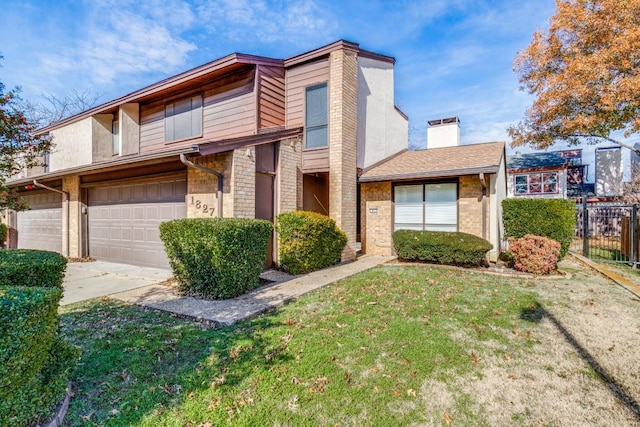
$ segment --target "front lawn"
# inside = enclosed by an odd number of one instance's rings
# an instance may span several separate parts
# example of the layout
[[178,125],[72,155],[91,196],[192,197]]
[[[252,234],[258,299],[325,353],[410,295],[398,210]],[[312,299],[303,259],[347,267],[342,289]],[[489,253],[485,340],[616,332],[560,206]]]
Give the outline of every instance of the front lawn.
[[[105,299],[62,309],[63,332],[84,351],[74,382],[74,394],[66,421],[70,426],[284,426],[533,425],[563,425],[562,419],[584,422],[608,420],[630,421],[623,405],[617,405],[601,375],[596,375],[551,322],[527,315],[554,308],[555,294],[562,293],[554,322],[563,322],[564,313],[580,313],[568,305],[577,295],[568,281],[539,281],[503,278],[445,268],[388,266],[374,269],[307,295],[279,310],[232,327],[214,330],[201,324]],[[600,277],[586,274],[577,281],[597,308],[600,289],[612,289]],[[582,319],[574,324],[592,331],[595,326]],[[589,293],[585,286],[592,276],[599,281]],[[632,345],[624,351],[636,358]],[[617,349],[627,344],[616,338]],[[631,391],[636,389],[635,379],[631,379]],[[629,304],[625,295],[618,302]]]
[[[409,268],[385,267],[366,272],[303,298],[275,312],[225,329],[215,330],[164,314],[106,300],[74,306],[63,311],[64,332],[85,351],[74,382],[75,393],[68,416],[69,425],[176,425],[404,425],[459,418],[477,425],[483,423],[462,399],[451,412],[427,413],[424,409],[431,397],[425,393],[425,383],[431,380],[444,381],[455,375],[473,374],[490,347],[503,354],[505,345],[514,356],[531,343],[530,324],[518,318],[522,310],[535,303],[535,295],[494,277],[426,267]],[[523,330],[518,339],[513,340],[513,330]]]

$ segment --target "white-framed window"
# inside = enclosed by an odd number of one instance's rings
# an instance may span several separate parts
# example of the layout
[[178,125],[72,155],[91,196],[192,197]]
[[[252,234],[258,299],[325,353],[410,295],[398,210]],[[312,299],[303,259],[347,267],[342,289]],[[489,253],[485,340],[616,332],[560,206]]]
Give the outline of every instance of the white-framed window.
[[558,193],[558,172],[547,172],[545,173],[540,173],[518,174],[514,176],[514,191],[516,195],[531,195],[554,194]]
[[115,120],[112,123],[112,155],[119,155],[120,153],[120,147],[119,126],[119,121]]
[[201,94],[180,100],[165,105],[165,141],[170,142],[190,138],[202,136],[202,123],[203,119],[202,115],[203,103]]
[[305,148],[309,149],[320,148],[328,146],[328,100],[327,83],[322,83],[316,85],[310,86],[305,89]]
[[433,183],[398,185],[394,186],[395,221],[393,230],[406,229],[440,231],[457,231],[458,227],[457,200],[458,194],[457,183],[453,182]]

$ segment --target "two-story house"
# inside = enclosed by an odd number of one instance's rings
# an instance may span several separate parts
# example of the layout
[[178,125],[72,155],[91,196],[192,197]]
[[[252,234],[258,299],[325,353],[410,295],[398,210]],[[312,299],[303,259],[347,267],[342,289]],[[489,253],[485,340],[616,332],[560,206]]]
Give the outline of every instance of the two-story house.
[[149,266],[167,267],[167,261],[158,231],[158,223],[175,218],[224,216],[274,219],[279,213],[300,209],[319,211],[332,217],[349,238],[342,258],[354,258],[356,249],[358,194],[357,173],[407,148],[408,118],[394,106],[394,58],[360,49],[360,45],[342,40],[284,60],[235,53],[105,103],[40,130],[51,135],[55,144],[44,170],[31,170],[26,177],[13,179],[9,185],[26,190],[22,193],[31,209],[24,212],[7,212],[4,219],[12,230],[9,246],[53,250],[70,257],[90,256],[102,260]]

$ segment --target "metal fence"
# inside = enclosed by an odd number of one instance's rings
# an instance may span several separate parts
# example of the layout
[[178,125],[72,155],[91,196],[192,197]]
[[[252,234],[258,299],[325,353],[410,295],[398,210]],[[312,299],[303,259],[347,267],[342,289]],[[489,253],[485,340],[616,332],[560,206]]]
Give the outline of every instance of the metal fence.
[[586,257],[607,262],[638,263],[638,205],[605,202],[585,203],[576,205],[576,230],[574,240],[571,249],[580,252]]

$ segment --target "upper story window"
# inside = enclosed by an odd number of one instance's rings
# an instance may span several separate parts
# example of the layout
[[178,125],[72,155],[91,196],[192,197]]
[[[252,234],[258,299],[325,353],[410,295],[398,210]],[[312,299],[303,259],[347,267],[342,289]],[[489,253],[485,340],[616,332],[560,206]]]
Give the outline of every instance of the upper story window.
[[319,148],[328,146],[328,107],[327,82],[322,84],[314,85],[306,88],[305,95],[305,148]]
[[515,181],[515,195],[530,195],[553,194],[558,194],[558,172],[549,172],[547,173],[535,173],[515,175],[514,179]]
[[112,155],[119,155],[120,153],[120,147],[119,126],[119,121],[113,121],[112,124]]
[[201,94],[195,96],[180,100],[165,105],[165,141],[169,142],[189,138],[198,137],[202,135],[202,107],[203,103]]

